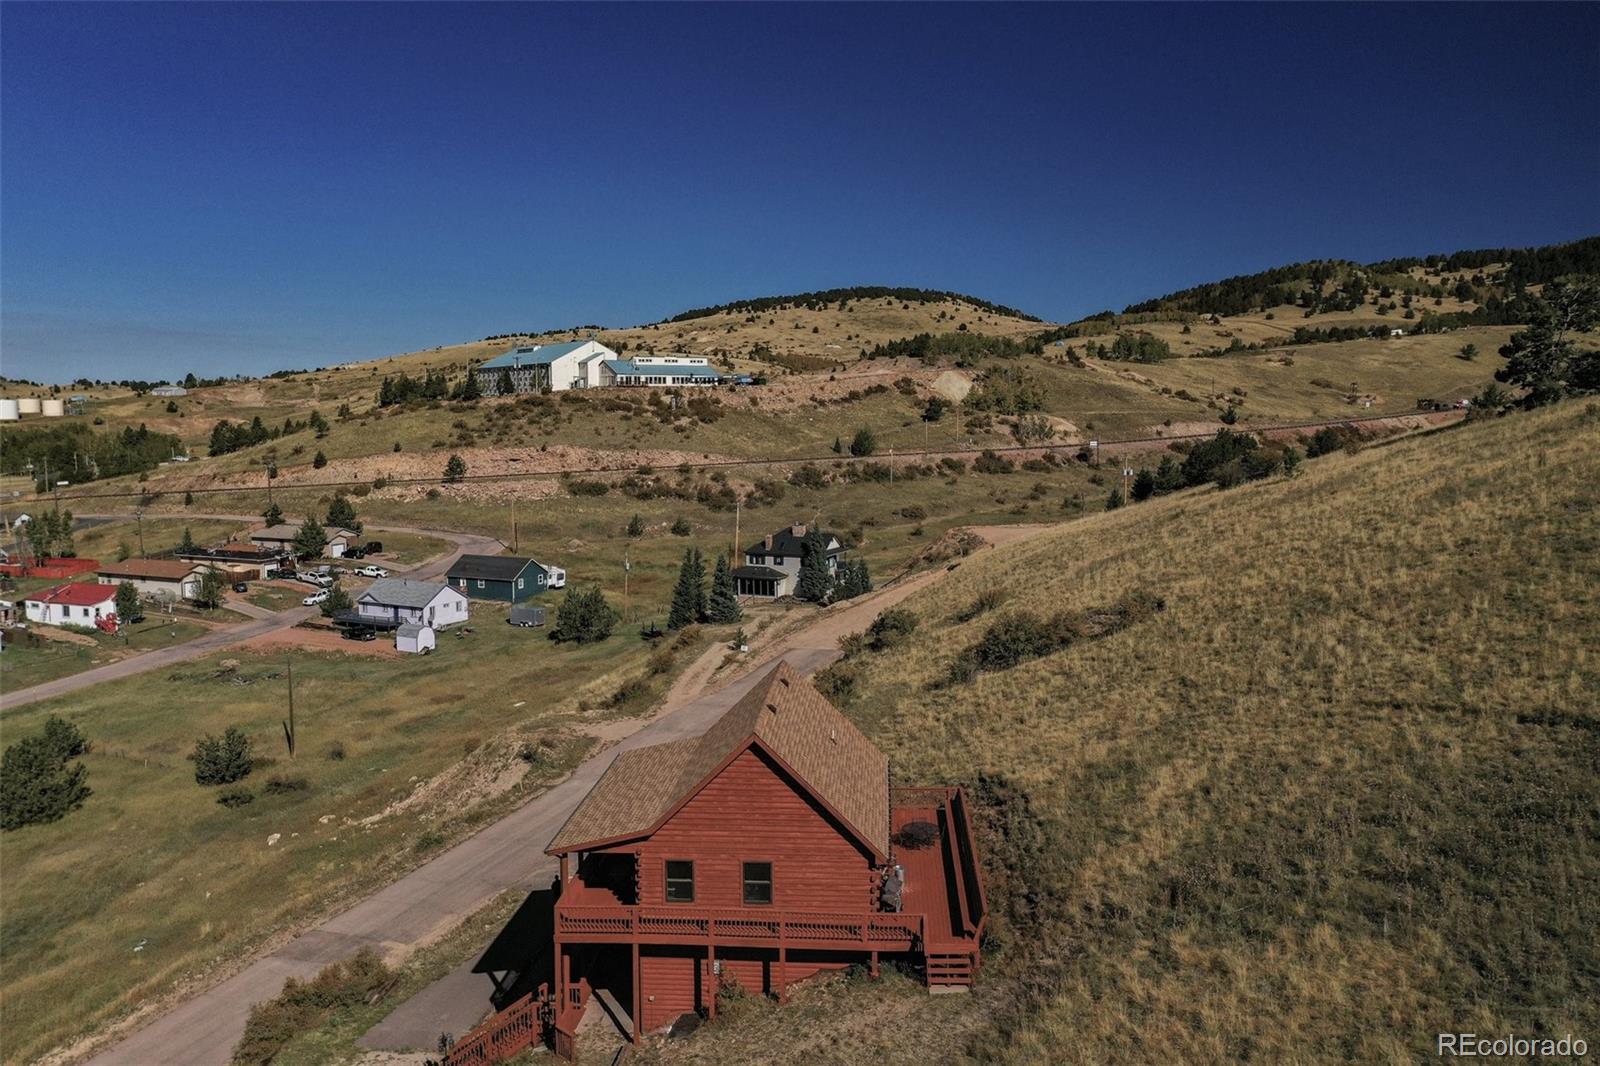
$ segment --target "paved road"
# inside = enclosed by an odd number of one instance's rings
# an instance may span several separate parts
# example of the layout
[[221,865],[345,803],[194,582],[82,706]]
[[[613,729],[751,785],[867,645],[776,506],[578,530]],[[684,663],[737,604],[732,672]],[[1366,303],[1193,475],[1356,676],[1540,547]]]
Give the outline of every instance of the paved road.
[[[79,673],[13,692],[0,693],[0,710],[7,710],[78,691],[93,685],[123,678],[189,661],[258,636],[294,626],[318,613],[318,609],[302,607],[272,614],[233,626],[210,631],[185,643],[148,652]],[[500,542],[492,538],[419,528],[368,524],[372,530],[415,533],[446,540],[456,545],[454,552],[422,564],[407,574],[413,578],[426,579],[442,576],[459,556],[466,553],[497,554],[501,549]],[[222,515],[195,515],[199,518],[255,520],[254,516]],[[110,517],[94,515],[87,518]]]
[[[877,613],[946,573],[937,569],[917,575],[859,600],[827,610],[815,623],[786,638],[738,679],[660,716],[628,738],[584,763],[566,780],[334,918],[309,931],[225,981],[189,999],[90,1060],[90,1066],[226,1066],[253,1004],[277,995],[286,976],[305,978],[369,945],[392,958],[447,931],[502,892],[547,886],[557,868],[542,849],[619,751],[698,734],[742,696],[780,656],[806,676],[838,658],[837,635],[865,628]],[[470,974],[470,965],[402,1006],[368,1035],[375,1045],[432,1048],[440,1032],[465,1033],[489,1008],[487,979]],[[1040,527],[1014,527],[995,531],[1000,539],[1016,539]]]

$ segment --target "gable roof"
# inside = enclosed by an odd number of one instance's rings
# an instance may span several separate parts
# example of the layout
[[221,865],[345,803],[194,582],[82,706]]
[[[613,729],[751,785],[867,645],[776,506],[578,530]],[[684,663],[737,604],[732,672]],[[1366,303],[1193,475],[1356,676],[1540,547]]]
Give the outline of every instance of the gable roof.
[[890,824],[887,758],[838,710],[787,663],[782,661],[700,736],[631,750],[617,756],[545,849],[552,854],[650,834],[718,772],[727,761],[754,743],[792,773],[799,783],[880,859],[888,856]]
[[[804,537],[795,535],[794,527],[786,526],[781,530],[773,533],[771,548],[766,545],[765,540],[757,542],[746,549],[746,554],[765,554],[769,553],[799,556],[802,552]],[[836,535],[823,529],[821,534],[827,547],[827,555],[841,554],[843,550],[842,543]]]
[[370,602],[388,606],[419,608],[427,606],[441,593],[448,590],[448,585],[441,582],[430,582],[404,578],[383,578],[374,581],[358,598],[358,602]]
[[[278,524],[248,534],[252,540],[291,541],[297,537],[302,527],[298,524]],[[340,536],[351,538],[358,536],[354,531],[340,527],[324,526],[324,533],[330,539]]]
[[25,596],[24,601],[29,601],[68,606],[93,606],[114,600],[117,591],[112,585],[104,585],[92,582],[74,582],[51,587]]
[[206,569],[194,561],[130,559],[120,562],[104,563],[97,570],[98,574],[109,577],[122,577],[139,580],[159,580],[180,581],[196,571]]
[[590,342],[585,340],[579,341],[523,346],[517,347],[478,365],[477,370],[509,369],[523,366],[548,365],[560,358],[574,352]]
[[464,578],[490,580],[513,580],[529,566],[538,564],[530,558],[511,556],[496,556],[463,554],[449,569],[447,575],[449,579]]

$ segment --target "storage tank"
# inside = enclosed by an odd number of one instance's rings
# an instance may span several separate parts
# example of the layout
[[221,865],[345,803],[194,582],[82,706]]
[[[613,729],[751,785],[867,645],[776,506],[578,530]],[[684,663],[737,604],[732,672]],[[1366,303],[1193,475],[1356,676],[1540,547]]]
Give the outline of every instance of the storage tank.
[[16,402],[19,414],[26,414],[36,415],[40,413],[41,409],[41,400],[37,397],[21,397]]
[[11,421],[18,420],[19,416],[19,402],[15,399],[0,399],[0,421]]
[[41,412],[44,417],[62,417],[65,413],[65,402],[59,399],[46,399],[41,402]]

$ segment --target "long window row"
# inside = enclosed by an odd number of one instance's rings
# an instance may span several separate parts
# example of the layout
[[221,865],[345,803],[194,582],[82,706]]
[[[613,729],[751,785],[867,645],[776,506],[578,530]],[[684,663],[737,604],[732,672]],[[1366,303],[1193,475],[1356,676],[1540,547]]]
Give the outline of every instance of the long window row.
[[[742,896],[744,905],[770,905],[773,901],[773,864],[769,862],[743,862],[742,867]],[[693,860],[667,860],[665,864],[665,898],[668,902],[691,903],[695,901],[695,873]]]

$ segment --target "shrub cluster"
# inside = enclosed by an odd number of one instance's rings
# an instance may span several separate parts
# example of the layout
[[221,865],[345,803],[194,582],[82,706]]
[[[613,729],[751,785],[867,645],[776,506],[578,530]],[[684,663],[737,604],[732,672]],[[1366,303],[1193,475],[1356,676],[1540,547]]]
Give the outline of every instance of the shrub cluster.
[[190,758],[194,762],[196,782],[201,785],[231,784],[248,776],[253,768],[252,740],[237,727],[229,726],[220,738],[209,734],[197,740]]
[[1153,616],[1165,608],[1163,599],[1140,589],[1125,596],[1110,606],[1077,612],[1064,612],[1047,619],[1025,609],[1007,613],[991,624],[979,641],[961,653],[953,663],[943,683],[952,684],[971,681],[981,672],[995,672],[1012,668],[1027,661],[1063,650],[1080,641],[1109,637]]
[[365,948],[351,959],[329,965],[309,982],[288,978],[279,996],[252,1007],[245,1030],[233,1052],[233,1063],[266,1066],[294,1036],[312,1029],[332,1011],[368,1001],[392,981],[393,973],[372,949]]

